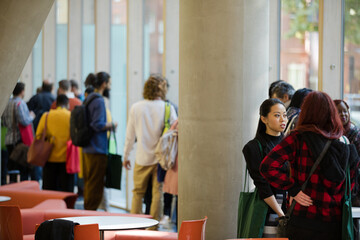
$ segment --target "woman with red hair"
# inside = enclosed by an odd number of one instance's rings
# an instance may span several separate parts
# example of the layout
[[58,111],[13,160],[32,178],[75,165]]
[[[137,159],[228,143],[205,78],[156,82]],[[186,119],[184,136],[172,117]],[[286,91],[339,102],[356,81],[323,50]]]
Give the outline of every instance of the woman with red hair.
[[[347,167],[350,166],[350,174],[352,178],[352,186],[356,168],[358,164],[358,155],[353,144],[348,145],[338,140],[343,134],[343,128],[335,104],[326,93],[315,91],[308,94],[301,108],[298,124],[295,130],[272,150],[263,160],[260,167],[261,174],[273,187],[289,191],[289,203],[296,201],[287,229],[287,236],[290,240],[303,239],[341,239],[342,202],[345,188],[345,175]],[[311,176],[304,190],[300,189],[310,174],[311,169],[329,139],[331,144],[322,160]],[[286,162],[290,162],[291,174],[285,173],[282,168]]]

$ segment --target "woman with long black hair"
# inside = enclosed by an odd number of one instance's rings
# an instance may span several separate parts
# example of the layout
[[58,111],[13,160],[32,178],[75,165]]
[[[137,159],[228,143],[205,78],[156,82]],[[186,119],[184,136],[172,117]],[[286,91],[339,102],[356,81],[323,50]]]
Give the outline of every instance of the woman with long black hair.
[[258,191],[260,199],[263,199],[269,207],[269,211],[268,212],[264,230],[264,237],[274,237],[276,234],[276,226],[277,224],[275,220],[276,217],[284,216],[284,211],[279,205],[285,198],[285,192],[277,190],[271,186],[261,175],[259,171],[260,164],[263,159],[283,138],[283,132],[287,123],[286,109],[283,103],[277,99],[267,99],[260,105],[260,116],[257,130],[255,138],[247,143],[243,148],[243,152],[249,173]]

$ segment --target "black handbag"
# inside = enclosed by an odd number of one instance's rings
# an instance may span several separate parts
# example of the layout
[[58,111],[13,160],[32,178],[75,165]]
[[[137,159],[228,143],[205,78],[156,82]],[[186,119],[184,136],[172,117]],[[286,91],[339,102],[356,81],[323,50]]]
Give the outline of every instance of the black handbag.
[[105,187],[110,188],[121,190],[121,186],[122,166],[122,156],[117,154],[117,145],[115,133],[111,130],[109,142],[109,147],[110,145],[111,134],[114,137],[116,153],[115,154],[111,153],[108,154],[108,159],[106,173],[105,183]]
[[[277,229],[277,237],[281,238],[283,237],[287,237],[287,227],[289,223],[291,214],[294,208],[296,203],[295,199],[293,199],[292,203],[285,216],[280,217],[277,219],[279,223]],[[325,155],[327,151],[331,144],[331,140],[328,140],[323,150],[317,159],[312,168],[309,174],[309,175],[304,183],[301,188],[301,192],[302,190],[304,193],[307,184],[310,179],[310,178],[315,171],[318,166]]]

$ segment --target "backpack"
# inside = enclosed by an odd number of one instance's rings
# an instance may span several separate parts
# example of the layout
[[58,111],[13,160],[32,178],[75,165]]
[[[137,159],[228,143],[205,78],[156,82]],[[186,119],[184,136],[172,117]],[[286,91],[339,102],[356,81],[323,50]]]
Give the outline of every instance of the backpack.
[[85,147],[89,144],[94,132],[90,126],[89,127],[88,113],[87,106],[95,99],[99,97],[101,97],[97,94],[92,94],[86,99],[82,105],[77,106],[72,110],[70,120],[70,135],[73,145],[81,147]]
[[170,125],[170,109],[171,107],[169,102],[165,102],[165,110],[164,125],[164,129],[162,135],[157,144],[155,151],[155,156],[163,170],[167,170],[171,169],[174,165],[178,149],[177,140],[177,130],[169,130],[171,126]]
[[178,149],[178,144],[177,140],[178,136],[178,132],[175,128],[174,130],[169,130],[165,133],[163,135],[160,139],[156,147],[155,154],[156,158],[158,159],[159,163],[164,170],[168,170],[172,168],[174,166]]

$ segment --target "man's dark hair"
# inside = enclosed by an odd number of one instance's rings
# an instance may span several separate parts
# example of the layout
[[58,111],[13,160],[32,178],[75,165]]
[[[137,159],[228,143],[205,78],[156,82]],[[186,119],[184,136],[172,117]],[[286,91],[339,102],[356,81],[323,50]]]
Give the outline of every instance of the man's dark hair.
[[96,79],[94,87],[97,89],[101,87],[101,86],[104,82],[108,83],[110,78],[110,75],[108,73],[104,72],[100,72],[96,74]]
[[286,93],[289,96],[289,100],[291,100],[293,95],[294,95],[295,92],[295,88],[294,90],[293,86],[286,82],[280,82],[273,88],[272,93],[272,97],[275,93],[278,98],[283,98]]
[[42,92],[51,92],[53,88],[53,83],[51,83],[43,81],[42,86]]
[[89,86],[95,86],[96,78],[95,74],[91,73],[89,74],[87,75],[89,76],[87,76],[85,81],[84,84],[86,88]]
[[74,80],[72,79],[70,80],[71,88],[74,88],[79,89],[78,83]]
[[56,106],[59,107],[63,107],[68,105],[69,104],[69,100],[67,96],[63,94],[61,94],[57,96],[56,101]]
[[24,91],[25,87],[25,84],[21,82],[17,82],[17,83],[13,91],[13,95],[16,96],[20,95],[21,92]]
[[57,84],[59,84],[59,88],[63,89],[65,91],[69,91],[70,89],[70,85],[71,87],[70,81],[66,80],[62,80]]
[[89,86],[85,89],[85,93],[89,94],[93,92],[95,91],[93,90],[95,90],[93,86],[89,85],[91,86]]
[[271,98],[273,94],[273,90],[276,85],[282,82],[286,82],[282,80],[278,80],[270,84],[269,91],[269,98]]

